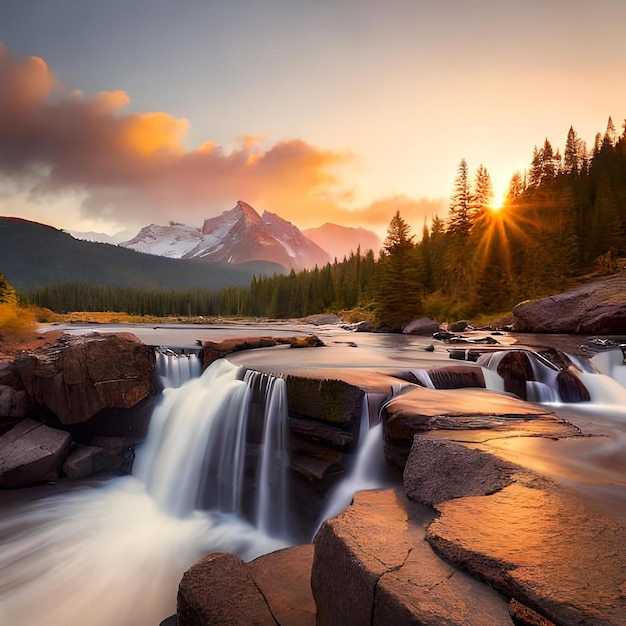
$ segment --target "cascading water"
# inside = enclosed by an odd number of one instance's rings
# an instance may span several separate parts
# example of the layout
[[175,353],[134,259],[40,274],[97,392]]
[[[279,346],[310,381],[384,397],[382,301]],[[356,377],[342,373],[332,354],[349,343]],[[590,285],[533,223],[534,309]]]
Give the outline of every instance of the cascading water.
[[[283,381],[264,375],[248,375],[227,361],[218,361],[198,377],[176,388],[165,389],[161,403],[154,411],[147,440],[139,449],[133,475],[104,481],[92,481],[69,491],[5,509],[0,520],[0,612],[2,623],[35,626],[50,624],[105,626],[124,624],[153,626],[175,611],[177,586],[183,572],[204,554],[217,551],[235,552],[247,560],[287,545],[283,533],[288,525],[285,496],[276,497],[275,484],[276,468],[285,474],[284,429],[286,413]],[[262,391],[255,396],[260,401],[267,434],[260,443],[259,466],[251,490],[259,494],[258,526],[243,516],[246,447],[251,403],[256,388]],[[270,493],[257,482],[270,480]]]
[[199,376],[201,372],[201,364],[198,355],[194,352],[177,352],[169,348],[160,347],[156,349],[156,372],[163,388],[177,388],[188,381]]
[[[350,503],[355,493],[359,491],[375,489],[383,487],[387,484],[388,468],[386,463],[382,441],[382,423],[378,419],[376,425],[370,428],[369,401],[366,393],[363,402],[360,424],[358,445],[354,458],[353,464],[348,466],[346,478],[339,483],[330,493],[318,524],[318,529],[324,521],[341,513]],[[392,391],[392,397],[400,391],[402,385],[398,384]],[[383,410],[384,403],[380,408],[379,412]]]

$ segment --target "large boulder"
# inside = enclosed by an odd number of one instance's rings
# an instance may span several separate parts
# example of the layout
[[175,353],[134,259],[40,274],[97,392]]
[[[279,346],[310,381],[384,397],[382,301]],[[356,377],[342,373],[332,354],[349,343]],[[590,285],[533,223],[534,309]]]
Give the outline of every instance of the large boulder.
[[30,401],[44,421],[59,422],[65,425],[85,422],[105,408],[131,408],[150,395],[154,383],[155,357],[153,348],[145,345],[130,333],[108,334],[93,333],[85,335],[65,337],[52,346],[45,346],[31,352],[20,354],[16,360],[16,365]]
[[0,438],[0,488],[17,488],[49,481],[57,478],[70,448],[71,437],[68,433],[54,429],[30,419],[24,419],[8,432]]
[[429,336],[440,330],[440,325],[431,319],[423,317],[412,321],[405,325],[401,331],[405,334]]
[[385,626],[392,624],[427,624],[512,626],[507,602],[489,587],[441,560],[424,540],[425,530],[434,515],[431,509],[409,502],[399,490],[357,492],[351,506],[342,514],[325,522],[314,539],[315,549],[311,579],[311,584],[317,608],[317,625],[322,626],[343,626],[347,624],[367,624]]
[[563,333],[608,335],[623,333],[626,326],[626,273],[621,275],[581,285],[571,290],[534,301],[518,305],[513,311],[514,318],[513,329],[518,332],[535,333]]
[[198,562],[184,574],[179,586],[177,609],[177,626],[225,625],[234,626],[262,625],[275,626],[315,626],[315,608],[310,585],[310,574],[313,555],[313,546],[309,544],[285,549],[262,556],[247,564],[234,554],[222,553],[211,554]]

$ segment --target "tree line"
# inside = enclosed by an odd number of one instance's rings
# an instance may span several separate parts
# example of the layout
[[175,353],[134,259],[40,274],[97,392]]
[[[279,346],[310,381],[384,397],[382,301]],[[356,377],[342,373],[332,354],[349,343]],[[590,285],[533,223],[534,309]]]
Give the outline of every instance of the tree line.
[[419,240],[399,212],[394,215],[377,258],[373,251],[356,250],[342,260],[317,268],[269,277],[253,277],[250,286],[219,289],[136,289],[94,285],[54,284],[20,294],[21,299],[59,312],[113,310],[132,314],[225,316],[232,315],[278,318],[295,318],[321,312],[353,311],[355,316],[367,318],[384,330],[397,330],[413,318],[426,315],[441,321],[510,311],[517,302],[550,294],[592,275],[614,272],[626,254],[626,125],[619,136],[610,117],[604,134],[598,133],[590,150],[570,127],[562,156],[547,139],[534,149],[528,169],[513,173],[503,208],[495,210],[492,182],[487,168],[480,164],[473,177],[464,158],[458,164],[447,216],[434,216],[430,224],[423,224]]

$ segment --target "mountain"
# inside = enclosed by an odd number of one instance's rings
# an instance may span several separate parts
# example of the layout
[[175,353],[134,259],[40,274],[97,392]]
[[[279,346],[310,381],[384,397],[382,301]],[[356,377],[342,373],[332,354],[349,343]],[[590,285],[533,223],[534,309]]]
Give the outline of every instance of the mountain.
[[249,284],[253,275],[271,275],[284,272],[284,267],[273,263],[258,262],[235,265],[224,263],[173,259],[140,253],[133,250],[107,244],[77,240],[67,233],[49,226],[17,218],[0,217],[0,272],[4,273],[11,284],[18,289],[31,289],[45,284],[65,282],[76,282],[93,284],[152,288],[245,286]]
[[238,264],[253,261],[267,261],[298,270],[315,266],[323,266],[331,259],[323,249],[303,235],[297,227],[275,214],[265,211],[261,217],[248,203],[239,201],[234,208],[218,216],[205,220],[201,229],[172,223],[166,226],[151,225],[144,228],[132,239],[119,245],[132,249],[157,255],[171,256],[177,258]]
[[369,230],[359,227],[346,227],[330,223],[326,223],[319,227],[306,229],[302,232],[306,237],[328,252],[332,258],[337,258],[340,262],[345,256],[349,256],[351,252],[356,252],[360,244],[361,253],[364,254],[371,249],[377,256],[381,246],[381,241],[375,233]]
[[84,240],[94,242],[107,243],[112,245],[116,245],[126,240],[133,235],[135,231],[128,229],[118,232],[113,235],[92,231],[78,231],[63,229],[61,231],[68,233],[76,239]]

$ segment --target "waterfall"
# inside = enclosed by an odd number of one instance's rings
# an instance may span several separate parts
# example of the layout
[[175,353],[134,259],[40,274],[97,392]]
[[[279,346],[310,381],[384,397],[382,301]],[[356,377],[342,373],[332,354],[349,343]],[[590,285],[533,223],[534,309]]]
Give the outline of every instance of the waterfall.
[[[317,530],[325,520],[340,514],[350,504],[355,493],[359,491],[381,488],[388,484],[389,468],[385,459],[382,435],[382,424],[379,418],[377,425],[370,428],[369,404],[367,394],[365,394],[362,410],[360,424],[358,446],[352,465],[347,466],[347,475],[330,493],[320,519]],[[392,397],[400,391],[401,385],[392,390]],[[380,408],[380,412],[382,412],[385,402]]]
[[163,388],[177,388],[191,379],[200,376],[201,370],[201,364],[198,355],[194,352],[183,352],[179,353],[169,348],[159,347],[155,349],[156,355],[156,371]]
[[254,509],[255,524],[258,529],[270,536],[287,537],[289,533],[288,506],[288,471],[289,464],[287,443],[288,439],[287,402],[285,381],[280,378],[272,377],[256,372],[248,371],[245,378],[250,388],[257,384],[264,390],[265,408],[263,415],[263,430],[261,446],[257,466],[257,485]]
[[[225,360],[218,360],[207,369],[201,377],[190,380],[180,387],[164,389],[162,403],[154,410],[147,439],[137,454],[134,473],[161,510],[171,516],[185,518],[197,509],[245,515],[244,506],[246,488],[255,492],[254,526],[269,536],[286,538],[288,529],[287,472],[288,468],[287,439],[287,407],[284,380],[256,372],[244,372],[238,367]],[[258,461],[253,485],[246,485],[244,478],[247,459],[254,455],[254,446],[248,440],[253,432],[259,407],[262,433],[258,448]]]

